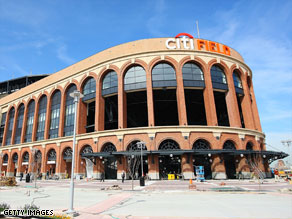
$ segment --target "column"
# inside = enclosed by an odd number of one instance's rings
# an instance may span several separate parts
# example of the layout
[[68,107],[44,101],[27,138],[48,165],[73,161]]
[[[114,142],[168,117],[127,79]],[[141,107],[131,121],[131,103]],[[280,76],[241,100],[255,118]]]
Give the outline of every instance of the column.
[[183,154],[181,157],[181,165],[182,173],[184,177],[184,179],[194,179],[194,171],[193,166],[192,155],[190,154]]
[[105,102],[103,97],[102,96],[102,91],[101,93],[102,87],[102,82],[97,81],[96,85],[96,103],[95,122],[95,130],[98,131],[103,131],[104,129],[104,122],[105,106]]
[[121,128],[126,128],[127,126],[127,104],[126,93],[124,92],[123,79],[124,78],[118,77],[118,127]]
[[34,116],[33,126],[32,133],[32,142],[36,140],[37,125],[39,124],[37,124],[38,120],[38,115],[39,105],[36,101],[35,103]]
[[59,128],[58,133],[58,137],[63,137],[64,132],[64,128],[65,114],[65,105],[66,97],[65,99],[66,93],[64,92],[65,93],[61,92],[61,98],[60,113]]
[[44,134],[44,138],[45,140],[49,139],[50,121],[51,123],[50,118],[51,120],[51,98],[47,96],[47,101],[46,114],[45,127]]
[[177,101],[178,109],[179,125],[187,125],[187,116],[185,100],[184,88],[183,81],[183,77],[181,69],[177,69],[179,70],[176,70],[177,80]]
[[25,106],[23,118],[23,121],[21,133],[21,138],[20,142],[23,143],[24,143],[26,132],[27,117],[28,109],[28,103],[25,105],[23,106]]
[[212,178],[215,179],[226,179],[226,173],[224,164],[224,160],[223,155],[220,159],[220,155],[213,155],[212,159],[213,159],[212,165],[211,166],[212,174]]
[[9,177],[13,177],[14,175],[14,170],[12,169],[13,163],[12,157],[12,153],[11,150],[8,154],[8,159],[9,157],[8,161],[7,168],[6,176]]
[[151,180],[158,180],[159,178],[159,160],[158,155],[151,154],[149,155],[148,156],[148,176],[149,176]]
[[147,76],[146,78],[147,82],[146,80],[147,98],[148,118],[148,126],[150,127],[155,126],[154,108],[153,96],[152,79],[152,75],[147,68],[146,75]]

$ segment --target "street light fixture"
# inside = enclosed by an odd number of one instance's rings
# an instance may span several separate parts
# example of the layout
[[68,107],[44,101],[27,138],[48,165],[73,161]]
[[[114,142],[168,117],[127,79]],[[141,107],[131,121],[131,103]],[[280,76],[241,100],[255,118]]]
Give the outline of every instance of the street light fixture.
[[143,157],[142,152],[143,154],[143,149],[145,148],[145,144],[147,143],[141,141],[139,142],[137,142],[137,148],[139,149],[140,147],[141,151],[141,177],[143,177]]
[[85,95],[81,94],[78,90],[76,90],[68,95],[74,98],[75,109],[74,112],[74,127],[73,136],[73,140],[72,149],[73,147],[72,154],[72,162],[71,173],[70,192],[70,204],[69,208],[66,213],[69,214],[76,215],[76,210],[75,212],[73,208],[74,196],[74,174],[75,158],[75,154],[76,136],[76,132],[77,114],[77,106],[80,98],[81,98]]

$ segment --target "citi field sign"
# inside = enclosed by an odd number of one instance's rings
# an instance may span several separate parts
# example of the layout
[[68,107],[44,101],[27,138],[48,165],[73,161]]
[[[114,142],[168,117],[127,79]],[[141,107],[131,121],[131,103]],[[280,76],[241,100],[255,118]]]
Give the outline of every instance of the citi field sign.
[[193,50],[197,50],[208,51],[226,55],[230,56],[231,54],[230,49],[228,46],[224,45],[211,41],[199,39],[193,39],[195,38],[191,35],[187,33],[179,33],[179,34],[174,37],[176,38],[170,38],[165,41],[165,44],[168,49],[173,50],[186,49]]

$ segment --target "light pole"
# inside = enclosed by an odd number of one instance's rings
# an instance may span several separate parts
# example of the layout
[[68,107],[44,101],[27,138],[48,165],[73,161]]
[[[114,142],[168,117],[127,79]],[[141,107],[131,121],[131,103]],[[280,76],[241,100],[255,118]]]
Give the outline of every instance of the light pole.
[[[284,140],[280,142],[283,144],[283,145],[288,147],[288,155],[290,156],[290,160],[292,161],[292,153],[290,151],[290,147],[292,143],[292,140]],[[292,167],[292,162],[290,162],[289,163],[289,159],[287,159],[291,169]]]
[[79,91],[76,90],[68,95],[74,98],[74,110],[74,127],[73,136],[73,140],[72,149],[73,147],[72,154],[72,162],[71,173],[70,192],[70,204],[69,208],[66,213],[70,214],[75,215],[76,213],[73,208],[74,196],[74,175],[75,157],[75,153],[76,135],[76,130],[77,112],[77,106],[80,98],[84,97],[83,96]]
[[31,149],[33,158],[32,167],[32,171],[34,174],[35,187],[36,189],[36,179],[37,181],[36,172],[38,171],[34,171],[37,161],[36,158],[37,149],[35,148],[33,148]]
[[145,146],[145,142],[140,142],[142,141],[138,142],[137,143],[137,148],[139,149],[140,147],[141,151],[141,177],[143,177],[143,150]]

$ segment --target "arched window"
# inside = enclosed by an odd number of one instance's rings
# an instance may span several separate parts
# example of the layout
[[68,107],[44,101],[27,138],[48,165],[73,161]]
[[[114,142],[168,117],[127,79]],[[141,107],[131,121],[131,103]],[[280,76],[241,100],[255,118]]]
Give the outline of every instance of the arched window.
[[0,126],[0,146],[2,145],[4,134],[6,119],[6,117],[7,113],[5,112],[6,113],[2,113],[1,121]]
[[50,149],[50,151],[48,153],[48,161],[56,161],[56,151],[54,149]]
[[73,135],[74,127],[74,115],[75,111],[74,102],[74,98],[69,95],[76,90],[77,90],[76,85],[72,85],[67,89],[66,94],[66,98],[65,115],[64,133],[64,136],[69,136]]
[[40,99],[39,103],[38,116],[37,131],[36,136],[36,140],[43,140],[44,138],[45,125],[46,119],[47,102],[47,98],[45,95]]
[[15,113],[15,109],[13,108],[12,108],[9,113],[8,125],[5,144],[6,145],[12,144],[11,140],[12,136],[13,126]]
[[51,102],[51,118],[50,125],[49,138],[57,138],[58,136],[59,125],[60,115],[60,111],[61,97],[61,93],[60,91],[56,91],[53,95]]
[[93,153],[92,147],[89,145],[85,146],[81,151],[81,154],[84,154]]
[[13,163],[17,163],[18,161],[18,154],[16,153],[14,153],[12,157]]
[[23,157],[23,161],[22,162],[28,163],[29,161],[29,154],[26,150],[26,152],[24,152]]
[[[136,141],[132,141],[127,147],[127,150],[130,151],[141,151],[141,149],[138,145],[139,141],[140,142],[139,140],[134,140]],[[142,149],[143,150],[147,150],[147,148],[145,144]]]
[[124,89],[125,91],[132,90],[136,90],[146,88],[146,73],[144,69],[140,66],[133,66],[126,72],[124,80]]
[[83,92],[84,98],[83,96],[83,101],[89,100],[95,98],[96,94],[96,82],[94,78],[90,77],[85,83],[83,87]]
[[115,145],[110,142],[107,143],[103,145],[105,146],[103,146],[101,151],[104,152],[113,152],[117,151]]
[[168,140],[164,140],[159,146],[159,149],[157,150],[178,150],[180,149],[179,144],[175,141],[170,139],[166,139]]
[[113,94],[118,92],[118,82],[117,73],[115,71],[111,71],[107,73],[103,80],[102,87],[102,96],[107,96],[105,95]]
[[198,150],[208,150],[210,149],[210,145],[209,142],[205,141],[207,140],[200,139],[196,141],[193,145],[193,149]]
[[66,160],[71,160],[72,158],[72,152],[73,152],[71,148],[72,147],[68,147],[64,149],[63,155],[63,159]]
[[166,63],[159,63],[161,64],[157,64],[152,70],[152,82],[153,88],[158,87],[176,87],[177,85],[176,78],[176,74],[174,68],[170,65]]
[[250,142],[248,142],[246,146],[246,150],[253,150],[253,144]]
[[193,63],[187,63],[183,66],[182,70],[184,87],[205,87],[204,78],[203,72],[199,66]]
[[3,163],[6,164],[8,163],[8,154],[5,154],[3,157]]
[[241,80],[239,75],[235,70],[233,73],[233,79],[236,92],[236,93],[243,94],[243,89]]
[[35,105],[35,101],[33,100],[29,103],[28,107],[27,118],[26,125],[26,129],[25,142],[31,142],[32,140],[33,125],[34,119]]
[[213,89],[228,90],[227,80],[224,72],[219,66],[215,65],[213,65],[211,69],[211,77],[212,81]]
[[224,143],[223,148],[223,149],[230,150],[236,150],[236,148],[233,142],[229,140],[228,140]]
[[34,156],[35,162],[37,163],[41,163],[42,158],[42,154],[40,150],[37,150],[37,151]]
[[18,110],[17,122],[16,125],[15,140],[15,144],[19,144],[21,141],[21,134],[23,125],[24,113],[24,104],[21,104],[21,105]]

